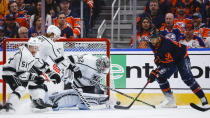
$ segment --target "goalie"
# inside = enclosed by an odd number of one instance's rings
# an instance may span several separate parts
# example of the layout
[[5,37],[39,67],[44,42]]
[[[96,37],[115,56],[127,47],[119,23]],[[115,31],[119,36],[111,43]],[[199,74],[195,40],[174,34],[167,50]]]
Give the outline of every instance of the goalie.
[[[69,107],[76,106],[80,109],[84,110],[88,109],[81,97],[84,97],[87,101],[89,105],[89,102],[92,106],[96,106],[100,105],[104,107],[101,108],[106,108],[109,98],[105,91],[99,86],[99,84],[104,77],[105,79],[109,71],[110,66],[110,62],[108,57],[107,56],[97,57],[89,54],[85,54],[83,55],[73,56],[69,56],[68,58],[79,67],[82,73],[82,77],[80,78],[74,77],[74,73],[72,75],[70,71],[69,74],[68,78],[64,78],[63,80],[65,85],[64,84],[65,91],[61,93],[57,93],[57,94],[51,96],[50,99],[53,102],[57,102],[55,103],[59,105],[57,109],[68,106]],[[74,85],[81,91],[82,95],[82,96],[77,95],[72,89],[72,85]]]
[[[52,60],[58,67],[62,72],[61,77],[62,75],[63,80],[65,83],[65,89],[70,89],[57,94],[53,94],[53,95],[49,97],[51,101],[44,101],[44,103],[51,103],[49,102],[57,103],[59,107],[72,106],[78,105],[79,109],[87,109],[85,104],[83,100],[81,98],[78,93],[79,90],[83,90],[79,88],[81,88],[85,91],[90,88],[92,92],[96,90],[95,88],[87,87],[87,83],[85,84],[84,85],[85,81],[80,83],[84,83],[83,84],[79,84],[82,79],[83,78],[82,73],[79,66],[77,66],[77,62],[82,62],[76,60],[81,60],[81,56],[80,59],[75,59],[77,58],[76,56],[74,60],[74,57],[70,56],[69,57],[65,59],[62,52],[63,52],[61,48],[57,47],[54,41],[60,38],[60,30],[57,26],[52,25],[48,27],[46,37],[44,36],[38,36],[37,38],[41,40],[41,43],[39,51],[40,53],[40,59],[45,60],[49,56]],[[101,72],[105,72],[105,70],[108,70],[109,66],[109,59],[106,57],[102,57],[97,60],[99,60],[103,58],[105,60],[100,62],[104,64],[106,59],[106,64],[103,66]],[[98,100],[101,99],[105,99],[105,102],[108,98],[108,96],[106,95],[100,94],[102,95],[96,95],[98,99],[96,99],[103,103],[104,100]],[[62,94],[65,96],[72,95],[70,98],[72,97],[72,99],[66,100],[62,99],[56,99],[56,97],[62,95]],[[79,87],[78,90],[74,90],[72,91],[70,86],[73,86],[72,85],[76,85],[74,86]],[[91,63],[93,64],[96,63],[97,58],[94,58]],[[94,69],[97,70],[96,64],[95,64]],[[103,93],[99,88],[98,90],[102,93]],[[99,102],[95,100],[94,102],[100,103]],[[98,78],[101,76],[94,76]],[[74,78],[74,80],[73,80],[69,78]],[[90,98],[91,101],[94,98]],[[77,80],[79,80],[74,82],[72,81]],[[84,69],[84,71],[88,71],[86,70]],[[59,97],[57,98],[61,98],[63,97]],[[39,99],[43,99],[45,98],[41,98]],[[64,100],[64,102],[60,101]],[[105,69],[104,71],[102,70]],[[73,84],[71,85],[72,82]]]

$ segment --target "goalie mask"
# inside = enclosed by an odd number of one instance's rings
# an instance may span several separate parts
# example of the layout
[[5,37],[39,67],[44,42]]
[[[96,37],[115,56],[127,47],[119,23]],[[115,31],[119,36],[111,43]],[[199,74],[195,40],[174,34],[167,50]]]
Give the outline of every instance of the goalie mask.
[[110,66],[110,61],[108,57],[107,56],[103,56],[99,58],[96,60],[96,66],[99,73],[108,73]]

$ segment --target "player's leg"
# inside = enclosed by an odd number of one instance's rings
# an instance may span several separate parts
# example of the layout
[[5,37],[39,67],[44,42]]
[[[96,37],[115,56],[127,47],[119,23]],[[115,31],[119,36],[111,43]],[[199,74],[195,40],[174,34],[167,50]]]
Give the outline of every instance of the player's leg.
[[206,98],[202,88],[200,86],[197,82],[193,76],[192,72],[191,71],[191,65],[189,57],[186,57],[181,63],[180,65],[179,63],[178,69],[183,81],[184,81],[185,84],[190,87],[190,88],[197,97],[201,100],[203,106],[204,105],[208,104],[207,98]]
[[176,104],[175,99],[173,95],[173,92],[171,90],[170,85],[167,79],[169,79],[173,73],[177,71],[177,69],[175,65],[170,65],[172,66],[167,65],[169,66],[161,66],[156,69],[160,72],[158,73],[160,73],[158,78],[157,81],[160,87],[160,88],[164,95],[166,99],[164,101],[163,100],[159,106],[165,108],[176,108]]
[[25,87],[27,86],[27,82],[21,82],[20,80],[13,76],[9,75],[2,75],[3,80],[7,83],[8,83],[8,84],[12,90],[13,91],[8,98],[8,99],[6,103],[2,108],[5,109],[6,112],[13,110],[15,110],[15,106],[17,106],[19,102],[21,97],[25,94]]
[[30,96],[32,103],[32,110],[35,112],[45,111],[49,109],[46,108],[57,107],[56,104],[51,103],[51,101],[49,104],[48,97],[48,89],[46,85],[44,84],[38,84],[40,85],[32,84],[34,85],[29,85],[28,87],[30,95]]

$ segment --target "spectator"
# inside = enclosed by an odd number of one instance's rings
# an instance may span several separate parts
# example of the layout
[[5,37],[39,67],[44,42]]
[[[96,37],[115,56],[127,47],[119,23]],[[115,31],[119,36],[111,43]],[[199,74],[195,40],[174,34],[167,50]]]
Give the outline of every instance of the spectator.
[[[160,10],[160,12],[165,15],[167,13],[172,12],[172,11],[171,7],[172,9],[172,4],[170,0],[158,0],[160,8],[159,6]],[[146,3],[146,4],[144,12],[148,12],[149,10],[149,6],[150,0]]]
[[208,0],[206,0],[202,5],[202,12],[201,10],[202,16],[202,22],[205,23],[208,28],[210,28],[210,11],[209,13],[210,9],[210,1]]
[[[147,40],[149,35],[150,35],[150,33],[154,27],[151,21],[148,17],[143,17],[145,18],[141,18],[140,22],[138,22],[137,27],[137,35],[136,40],[137,48],[148,48],[146,40]],[[130,46],[133,47],[133,37],[132,37],[130,42]]]
[[6,16],[8,13],[8,0],[0,0],[0,19],[2,19],[2,17]]
[[163,24],[163,25],[160,29],[161,35],[166,36],[164,37],[170,39],[174,41],[178,41],[178,39],[179,39],[182,34],[183,36],[183,32],[182,28],[177,25],[174,25],[174,15],[171,13],[167,13],[165,17],[165,24]]
[[[80,23],[80,19],[78,14],[71,10],[70,9],[70,4],[71,0],[70,1],[68,0],[61,0],[60,3],[61,11],[64,12],[67,18],[66,17],[66,22],[69,23],[69,27],[70,25],[73,30],[74,37],[76,38],[80,36],[80,32],[81,28]],[[56,24],[57,26],[58,21],[56,18],[54,21],[55,26]]]
[[175,16],[174,23],[179,26],[184,30],[185,26],[186,23],[191,22],[192,19],[191,16],[190,17],[187,13],[186,15],[186,8],[185,4],[181,2],[177,2],[176,7],[176,16],[175,14],[174,18]]
[[20,27],[18,30],[19,38],[28,38],[28,29],[25,27]]
[[50,14],[52,18],[53,19],[57,17],[57,13],[61,12],[60,11],[59,8],[60,10],[58,3],[58,1],[52,0],[46,0],[45,3],[46,13]]
[[181,1],[179,0],[170,0],[172,5],[171,10],[173,11],[171,12],[175,14],[176,12],[176,5],[177,1]]
[[8,6],[9,12],[10,14],[14,14],[16,18],[16,22],[20,25],[18,26],[23,26],[29,28],[29,23],[28,23],[26,18],[24,14],[22,13],[24,12],[19,12],[18,9],[17,2],[15,1],[11,1],[13,2],[9,2]]
[[28,34],[29,39],[31,37],[35,37],[41,35],[41,21],[42,23],[41,19],[42,21],[41,17],[37,16],[36,15],[33,22],[33,26],[29,29]]
[[[36,5],[35,4],[36,8],[35,13],[31,16],[30,23],[30,27],[34,26],[33,25],[33,21],[34,22],[36,16],[41,17],[41,7],[42,3],[41,0],[37,0]],[[45,11],[45,16],[46,20],[45,24],[46,26],[47,27],[52,24],[52,19],[50,15],[50,14],[47,13],[47,11]]]
[[73,36],[73,32],[71,28],[71,27],[68,26],[66,22],[66,17],[64,13],[62,11],[60,14],[59,12],[58,19],[58,24],[57,28],[58,26],[60,30],[61,28],[61,36],[67,38],[71,38],[69,37]]
[[185,27],[185,31],[186,29],[184,36],[179,39],[179,42],[182,44],[186,45],[190,48],[201,48],[205,47],[205,45],[202,39],[193,34],[194,32],[194,27],[191,23],[187,23]]
[[161,14],[159,9],[159,5],[157,0],[151,0],[149,6],[149,11],[140,15],[137,19],[137,23],[139,22],[142,17],[148,17],[152,20],[152,24],[153,23],[155,27],[159,29],[164,21],[164,15]]
[[190,14],[188,15],[192,16],[192,14],[196,12],[199,13],[201,8],[201,4],[196,0],[183,0],[181,1],[185,4],[186,8],[186,14]]
[[209,38],[210,33],[209,35],[209,30],[203,22],[202,24],[202,17],[200,13],[194,13],[192,17],[192,22],[194,26],[194,34],[204,40],[205,43],[205,40],[208,36]]
[[[83,22],[84,20],[83,25],[84,29],[83,31],[83,35],[86,36],[87,36],[88,32],[91,31],[93,20],[95,7],[94,3],[96,2],[93,0],[84,0],[83,9]],[[71,0],[71,4],[70,7],[71,7],[70,9],[78,14],[80,14],[81,8],[80,10],[81,6],[81,1],[75,0]]]
[[16,0],[17,6],[19,11],[23,11],[24,7],[25,7],[24,0]]
[[16,23],[16,19],[14,15],[13,14],[9,14],[7,15],[5,21],[6,19],[5,23],[6,22],[4,29],[4,36],[8,38],[17,38],[18,36],[18,32],[19,26],[17,22]]
[[35,5],[35,0],[24,0],[24,4],[25,4],[24,10],[26,10],[28,16],[29,14],[30,16],[33,15],[35,10],[36,10]]

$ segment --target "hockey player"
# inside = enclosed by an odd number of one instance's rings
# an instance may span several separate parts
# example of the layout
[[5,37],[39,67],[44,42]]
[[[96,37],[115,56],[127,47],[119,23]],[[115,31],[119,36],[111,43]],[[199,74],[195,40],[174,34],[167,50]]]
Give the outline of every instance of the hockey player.
[[[58,104],[58,108],[57,109],[64,107],[71,107],[76,106],[80,109],[84,110],[89,109],[84,104],[76,93],[72,89],[72,84],[76,85],[81,92],[85,99],[87,99],[87,102],[94,106],[98,106],[102,105],[103,106],[107,102],[109,97],[104,93],[105,91],[101,89],[99,85],[102,79],[105,78],[109,71],[110,66],[110,62],[108,57],[107,56],[97,57],[89,54],[85,54],[83,55],[71,56],[67,57],[80,68],[82,73],[82,78],[75,78],[71,73],[68,79],[64,80],[65,86],[65,91],[50,96],[50,100],[57,103]],[[74,82],[71,82],[70,78],[74,79]]]
[[5,82],[8,83],[13,92],[10,95],[7,101],[7,102],[2,108],[6,110],[6,111],[15,110],[14,107],[18,103],[20,99],[25,93],[25,89],[29,81],[33,81],[37,84],[41,84],[44,82],[44,78],[43,78],[40,76],[38,76],[29,72],[34,66],[35,60],[35,56],[38,50],[39,41],[37,40],[32,39],[28,41],[28,45],[19,47],[19,49],[12,57],[8,59],[7,63],[3,66],[3,73],[2,77]]
[[81,78],[82,77],[81,70],[80,72],[79,67],[72,63],[70,60],[68,63],[64,57],[64,54],[63,49],[57,46],[55,42],[55,41],[59,39],[61,34],[61,30],[56,26],[54,25],[50,25],[47,30],[46,36],[38,36],[37,38],[41,40],[40,48],[39,49],[40,59],[45,60],[49,57],[51,58],[51,59],[57,66],[62,72],[64,72],[69,69],[74,73],[77,78]]
[[170,40],[166,39],[155,32],[150,38],[149,45],[153,51],[155,56],[155,63],[157,66],[157,68],[151,72],[148,78],[148,79],[151,83],[155,81],[155,79],[158,83],[162,91],[166,98],[166,100],[161,103],[160,106],[163,107],[169,107],[174,108],[176,107],[176,103],[168,81],[167,79],[169,79],[173,73],[174,73],[178,70],[180,74],[182,79],[186,85],[190,87],[190,88],[193,92],[201,101],[203,106],[208,104],[208,102],[202,89],[199,85],[195,79],[192,74],[190,64],[190,60],[187,51],[187,46],[180,44],[177,42]]

